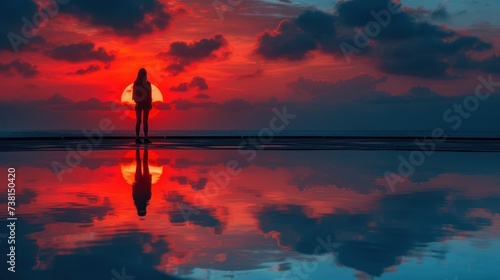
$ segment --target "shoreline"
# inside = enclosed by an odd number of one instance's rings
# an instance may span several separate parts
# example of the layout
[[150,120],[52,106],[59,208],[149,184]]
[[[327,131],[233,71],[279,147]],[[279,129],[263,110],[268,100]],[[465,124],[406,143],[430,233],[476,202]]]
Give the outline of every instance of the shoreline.
[[[272,140],[277,140],[282,139],[286,140],[303,139],[309,139],[313,140],[322,139],[333,140],[337,139],[352,140],[425,140],[432,139],[432,136],[330,136],[306,135],[302,136],[276,135]],[[247,135],[231,136],[233,135],[223,136],[216,135],[210,136],[188,136],[190,135],[181,136],[177,135],[173,136],[150,136],[149,138],[153,140],[155,139],[159,140],[176,139],[247,139],[260,137],[257,135]],[[87,140],[89,137],[81,136],[36,136],[32,137],[0,137],[0,141],[32,141],[36,140],[47,141],[51,140],[55,141],[60,140]],[[457,141],[461,140],[474,141],[500,141],[500,137],[472,137],[452,136],[448,136],[446,141]],[[103,136],[102,139],[117,140],[135,140],[136,136]],[[142,135],[141,138],[145,138]]]
[[457,152],[500,152],[500,138],[470,137],[448,137],[444,142],[434,142],[431,137],[420,137],[398,136],[394,137],[380,136],[276,136],[271,140],[259,139],[255,136],[151,136],[152,144],[135,144],[135,136],[107,136],[92,139],[80,136],[54,136],[52,137],[8,137],[0,138],[0,152],[27,151],[65,151],[69,149],[77,149],[79,145],[92,146],[92,150],[127,150],[146,147],[150,149],[196,149],[219,150],[386,150],[405,151],[425,150]]

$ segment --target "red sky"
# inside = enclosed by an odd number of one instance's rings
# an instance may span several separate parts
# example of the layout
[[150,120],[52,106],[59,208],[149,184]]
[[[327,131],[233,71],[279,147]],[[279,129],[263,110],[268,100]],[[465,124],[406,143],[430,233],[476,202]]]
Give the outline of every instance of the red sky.
[[[14,53],[12,47],[5,43],[0,49],[0,73],[3,82],[0,97],[3,114],[8,121],[2,129],[79,129],[92,126],[105,116],[110,116],[109,104],[87,103],[79,104],[79,109],[63,103],[75,103],[95,98],[101,102],[119,101],[124,88],[134,80],[140,67],[147,68],[150,80],[163,92],[165,104],[159,118],[151,121],[154,129],[257,129],[265,125],[272,111],[260,103],[275,98],[277,107],[287,104],[300,111],[301,119],[288,129],[342,129],[345,125],[339,120],[342,110],[335,106],[343,102],[350,112],[348,129],[368,129],[374,127],[365,119],[365,114],[377,114],[381,110],[391,113],[378,119],[380,129],[404,129],[405,125],[391,122],[411,107],[416,113],[428,110],[440,114],[446,106],[434,100],[424,104],[412,93],[415,86],[423,87],[425,92],[448,98],[444,104],[454,104],[456,97],[473,93],[478,84],[477,77],[498,73],[498,26],[475,15],[474,11],[484,9],[480,4],[470,4],[470,14],[456,12],[445,3],[428,1],[419,7],[403,2],[403,11],[395,21],[410,22],[405,33],[425,27],[430,30],[388,43],[385,37],[396,36],[390,25],[359,55],[353,55],[351,64],[339,53],[340,43],[354,39],[353,27],[346,23],[364,9],[379,8],[372,3],[385,4],[388,0],[368,1],[354,0],[328,5],[257,1],[244,1],[224,13],[220,19],[211,2],[148,0],[141,2],[123,2],[115,9],[95,3],[75,0],[60,6],[59,12],[38,28],[36,37],[19,46],[19,53]],[[16,15],[24,15],[30,20],[35,11],[28,0],[6,7],[13,15],[6,19],[6,34],[20,29],[22,23]],[[411,115],[402,117],[408,129],[420,129],[432,126],[432,120],[426,120],[425,116]],[[385,94],[379,103],[395,103],[387,108],[373,103],[367,109],[352,100],[368,101],[376,92]],[[402,59],[391,53],[393,46],[408,42],[413,47],[400,47],[407,53]],[[470,125],[482,123],[485,117],[494,117],[494,111],[486,109]],[[209,89],[189,85],[195,76],[204,79]],[[332,32],[323,30],[318,19],[333,20]],[[376,83],[369,80],[360,82],[353,79],[360,74],[384,81]],[[170,72],[166,67],[179,63],[185,68],[179,73]],[[116,121],[120,128],[130,128],[132,120]],[[312,82],[309,86],[296,84],[302,77]],[[182,92],[172,89],[187,82],[187,90]],[[408,96],[410,100],[403,102],[390,96]],[[348,7],[349,2],[361,2],[361,8]],[[310,30],[300,24],[311,19]],[[283,22],[291,24],[291,31],[285,31]],[[499,126],[491,125],[482,127],[491,131]],[[320,13],[310,19],[308,11]],[[307,47],[308,40],[314,40],[314,46]],[[438,42],[430,47],[422,42]],[[60,103],[50,99],[55,93]],[[238,106],[224,102],[237,100]],[[435,70],[445,63],[446,70]],[[324,83],[324,92],[317,85]],[[318,99],[317,94],[324,95],[324,99]],[[421,69],[420,60],[427,69]],[[454,35],[442,35],[445,31]],[[42,11],[44,6],[35,6]],[[263,41],[267,35],[270,41]]]

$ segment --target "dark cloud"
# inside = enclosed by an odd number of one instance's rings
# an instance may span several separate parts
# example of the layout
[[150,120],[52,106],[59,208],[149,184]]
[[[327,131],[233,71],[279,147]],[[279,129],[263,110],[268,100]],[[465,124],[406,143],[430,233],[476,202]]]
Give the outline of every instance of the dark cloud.
[[209,88],[207,82],[206,84],[206,79],[199,76],[194,76],[196,77],[193,77],[190,83],[185,82],[178,85],[170,88],[171,91],[185,92],[196,88],[200,91],[203,90],[208,90]]
[[192,179],[189,183],[191,186],[193,190],[198,191],[203,190],[207,184],[208,183],[208,179],[206,178],[199,178],[197,181],[193,180]]
[[[420,54],[417,56],[395,57],[394,52],[388,51],[390,52],[385,54],[380,66],[384,72],[388,73],[412,76],[435,79],[447,77],[447,72],[449,68],[449,65],[438,57],[431,54]],[[402,51],[409,51],[413,50],[417,52],[418,48],[413,48],[407,49],[403,46],[396,46],[395,52]]]
[[69,203],[63,207],[57,207],[51,208],[43,215],[55,222],[64,223],[91,223],[95,220],[101,220],[110,213],[113,209],[111,206],[108,198],[104,198],[102,204],[87,205],[74,203]]
[[170,181],[175,182],[176,182],[181,185],[187,185],[188,181],[188,178],[185,176],[172,176],[174,177],[170,177]]
[[170,87],[171,92],[172,91],[185,92],[189,90],[190,86],[190,84],[188,83],[180,83],[179,85]]
[[[279,108],[287,106],[289,111],[302,117],[294,119],[289,128],[293,130],[307,129],[312,124],[323,129],[346,130],[373,130],[376,126],[376,130],[408,130],[408,124],[413,129],[431,131],[437,127],[441,127],[446,130],[451,130],[456,124],[455,122],[445,121],[443,117],[444,112],[454,108],[454,104],[463,104],[465,100],[469,100],[474,95],[474,91],[458,91],[444,95],[443,93],[435,94],[433,88],[416,87],[407,91],[391,93],[378,89],[386,84],[381,84],[373,90],[373,82],[383,78],[371,77],[366,79],[366,85],[358,85],[349,80],[344,81],[345,87],[340,87],[337,83],[304,79],[291,83],[291,88],[296,90],[298,99],[303,101],[283,102],[279,105],[269,105]],[[464,132],[475,130],[479,127],[486,130],[495,128],[496,124],[488,120],[499,118],[500,114],[495,108],[500,106],[500,99],[492,93],[487,102],[481,102],[481,110],[477,110],[470,119],[461,123],[459,130]],[[254,104],[252,111],[256,112],[261,104]],[[348,90],[351,88],[360,90]],[[358,78],[360,84],[362,80]]]
[[178,99],[171,102],[172,105],[178,110],[187,110],[200,108],[205,109],[211,109],[220,110],[226,112],[239,112],[245,110],[249,110],[257,107],[248,101],[237,98],[227,100],[221,103],[211,102],[195,102],[188,100],[182,99]]
[[[301,77],[295,81],[288,84],[288,88],[292,90],[303,99],[308,101],[296,102],[289,101],[284,102],[274,98],[264,101],[253,103],[243,99],[237,98],[227,100],[222,103],[181,99],[174,100],[169,104],[179,110],[188,110],[201,108],[226,112],[240,112],[247,111],[260,112],[262,109],[268,111],[273,108],[281,108],[285,106],[293,107],[296,110],[300,110],[305,115],[312,113],[307,111],[325,111],[324,118],[328,118],[326,112],[333,110],[332,105],[339,106],[344,106],[348,104],[358,103],[363,104],[375,103],[382,104],[397,104],[403,106],[420,103],[432,103],[441,106],[455,102],[460,102],[465,96],[448,97],[440,94],[426,87],[420,86],[414,86],[407,91],[397,94],[393,94],[377,89],[378,86],[383,84],[388,80],[386,76],[379,77],[363,74],[349,79],[333,82],[313,80]],[[204,99],[210,96],[203,95],[197,95],[196,98]],[[441,107],[441,114],[447,107]],[[336,106],[334,110],[340,110]]]
[[[380,35],[380,37],[386,37],[389,33],[391,38],[403,38],[413,36],[410,34],[405,34],[404,32],[407,27],[414,24],[413,20],[407,12],[392,13],[388,11],[388,3],[396,3],[396,1],[390,0],[373,0],[369,1],[363,0],[348,0],[346,1],[339,1],[336,6],[335,9],[338,15],[338,19],[339,23],[350,28],[355,27],[364,27],[369,22],[374,20],[373,12],[386,11],[390,14],[390,24],[383,28],[385,29]],[[402,8],[401,4],[396,4],[396,8],[399,12]],[[398,24],[403,26],[397,26]],[[417,30],[413,30],[415,33]]]
[[132,0],[112,0],[108,1],[90,0],[71,0],[60,8],[61,13],[65,13],[74,16],[80,20],[88,22],[96,26],[110,29],[119,36],[138,37],[145,34],[150,34],[157,30],[165,30],[171,23],[173,15],[161,1],[157,0],[142,0],[138,1]]
[[[379,277],[386,272],[387,268],[401,264],[401,258],[432,244],[458,236],[462,232],[476,232],[492,225],[492,220],[487,218],[471,216],[470,211],[477,208],[484,209],[491,213],[498,213],[499,197],[489,199],[473,199],[462,197],[447,191],[422,191],[388,196],[383,198],[369,211],[365,213],[352,213],[339,209],[333,214],[322,215],[318,218],[311,218],[306,214],[308,209],[294,205],[264,207],[256,216],[259,222],[259,227],[264,233],[278,232],[279,244],[300,253],[312,255],[316,253],[324,254],[329,249],[335,253],[337,264],[353,268],[369,275]],[[318,238],[335,246],[329,248],[319,247]],[[447,251],[437,252],[440,257],[444,257]],[[424,206],[420,201],[426,201]],[[318,245],[320,250],[315,252]]]
[[[213,228],[215,234],[221,234],[226,227],[226,223],[217,217],[215,208],[202,207],[198,207],[185,199],[185,197],[175,192],[165,195],[166,200],[172,205],[172,209],[167,211],[170,218],[170,222],[174,224],[180,224],[191,223],[198,226],[204,227]],[[205,179],[200,179],[200,181],[195,183],[195,187],[205,186],[206,182]]]
[[[25,23],[22,18],[25,18],[31,22],[35,13],[38,11],[38,5],[32,0],[17,0],[15,1],[9,1],[2,3],[2,9],[0,9],[0,18],[2,19],[2,23],[0,26],[0,34],[2,35],[0,41],[0,50],[9,50],[14,51],[16,50],[9,39],[9,37],[13,38],[12,33],[28,41],[31,38],[27,38],[23,35],[22,28]],[[33,34],[32,29],[28,29],[29,34]],[[13,42],[17,42],[17,40],[13,40]]]
[[19,204],[27,205],[36,201],[37,196],[38,198],[38,193],[35,191],[31,189],[24,189],[21,196],[20,194],[19,196],[15,198],[17,199],[15,200],[19,202]]
[[448,20],[450,17],[450,16],[445,6],[440,5],[439,7],[432,11],[431,16],[431,17],[433,20],[444,21]]
[[112,106],[112,101],[102,101],[96,98],[92,98],[76,102],[58,93],[56,93],[46,100],[38,100],[28,102],[37,105],[42,106],[49,109],[61,111],[70,110],[84,111],[101,110],[111,110]]
[[448,36],[440,37],[418,37],[396,42],[386,44],[379,49],[378,55],[380,60],[379,65],[380,69],[388,73],[406,75],[432,79],[437,78],[447,78],[452,77],[448,70],[456,65],[460,57],[467,57],[467,53],[473,51],[483,51],[491,48],[491,45],[474,36],[459,36],[457,37],[451,41],[447,40]]
[[[386,184],[377,183],[378,178],[383,177],[393,160],[401,152],[375,152],[371,157],[367,157],[362,154],[356,152],[341,154],[332,157],[333,152],[317,154],[312,153],[296,159],[293,155],[284,155],[277,157],[270,155],[265,155],[253,164],[274,170],[278,168],[288,168],[293,171],[292,185],[296,186],[299,191],[318,187],[323,188],[337,188],[351,191],[360,194],[372,194],[378,191],[390,191]],[[487,156],[476,153],[462,153],[453,155],[446,153],[438,153],[429,158],[425,165],[408,178],[413,183],[429,182],[431,179],[450,172],[467,176],[476,176],[480,175],[495,176],[495,167],[491,166],[495,160],[493,155]],[[479,160],[483,157],[481,166],[463,166],[462,162]],[[404,156],[409,155],[410,151],[404,153]]]
[[335,36],[337,32],[335,25],[334,26],[335,21],[334,17],[328,14],[318,11],[314,11],[308,10],[301,14],[300,14],[294,22],[301,30],[307,33],[314,35],[314,38],[322,42],[333,36]]
[[251,105],[253,104],[248,101],[239,98],[235,98],[235,99],[228,100],[223,102],[219,107],[224,111],[229,112],[239,112],[245,110],[251,109],[253,106]]
[[190,84],[190,87],[195,88],[196,88],[201,91],[202,90],[208,90],[209,88],[207,82],[206,84],[206,79],[198,76],[194,76]]
[[103,47],[96,48],[95,44],[90,41],[82,41],[84,42],[75,43],[67,45],[58,46],[46,52],[48,56],[56,60],[66,61],[75,63],[82,62],[95,61],[99,61],[103,63],[108,64],[115,60],[116,57],[114,53],[106,51]]
[[198,41],[190,43],[182,42],[175,42],[171,43],[170,48],[165,55],[167,55],[179,58],[183,60],[194,61],[198,61],[209,58],[214,58],[214,52],[218,50],[227,45],[227,42],[221,34],[218,34],[208,39],[202,39]]
[[485,59],[478,62],[478,68],[483,71],[489,73],[500,73],[500,56],[494,55],[490,57]]
[[90,98],[90,99],[82,101],[75,102],[60,109],[67,110],[77,110],[81,111],[94,110],[109,110],[113,107],[111,106],[112,102],[104,102],[96,98]]
[[89,203],[95,203],[99,202],[100,198],[98,195],[82,192],[78,193],[76,193],[76,196],[79,197],[87,199]]
[[210,97],[210,96],[204,93],[200,93],[194,96],[195,98],[204,99],[209,99]]
[[424,98],[428,98],[443,97],[437,93],[438,92],[433,91],[426,87],[420,86],[414,86],[409,90],[408,95],[418,97]]
[[256,53],[268,59],[277,59],[300,60],[305,59],[308,52],[318,49],[318,47],[314,37],[310,34],[303,31],[295,24],[287,20],[283,20],[275,30],[271,31],[267,31],[258,36],[258,46],[256,50]]
[[[461,57],[469,58],[472,52],[481,52],[493,48],[492,44],[486,42],[475,36],[462,35],[448,28],[425,21],[422,16],[409,9],[405,9],[393,0],[346,0],[337,3],[334,13],[330,14],[320,11],[305,11],[295,19],[282,21],[275,30],[262,33],[257,37],[258,43],[255,52],[266,59],[284,59],[292,61],[303,60],[311,56],[313,51],[319,51],[333,55],[340,59],[351,60],[351,56],[358,55],[367,57],[381,70],[387,73],[431,79],[456,77],[455,72],[461,69],[455,66]],[[378,22],[379,32],[374,36],[361,39],[360,35],[366,32],[356,33],[355,29],[365,30],[367,24]],[[433,16],[443,18],[446,11],[442,8],[438,8]],[[494,58],[483,63],[487,65],[494,64]],[[395,13],[389,12],[388,7],[395,7]],[[489,67],[478,67],[482,70]],[[488,68],[496,69],[494,65]]]
[[60,94],[58,93],[56,93],[50,97],[45,103],[49,105],[65,105],[72,104],[73,102],[71,99],[64,97]]
[[381,28],[380,33],[374,39],[375,41],[392,40],[399,40],[420,37],[434,38],[433,37],[442,39],[451,37],[457,34],[453,31],[444,29],[441,27],[432,24],[422,19],[412,10],[402,6],[402,4],[398,4],[393,0],[374,0],[370,1],[362,0],[350,0],[339,2],[336,6],[336,10],[338,14],[338,21],[345,26],[351,28],[359,27],[363,29],[370,22],[375,21],[379,18],[386,23]]
[[397,103],[401,104],[405,103],[409,104],[426,103],[432,102],[433,103],[441,103],[447,101],[447,97],[439,94],[426,87],[420,86],[414,86],[406,93],[394,96],[387,93],[382,92],[378,92],[373,94],[369,97],[363,100],[361,99],[357,100],[360,102],[369,103],[386,103],[384,104],[393,103]]
[[73,73],[74,74],[79,75],[83,75],[99,71],[102,68],[98,65],[89,65],[88,67],[84,69],[80,69]]
[[386,104],[393,103],[403,104],[432,103],[460,102],[460,98],[464,99],[464,96],[454,97],[447,97],[436,92],[426,87],[420,86],[413,86],[409,91],[394,95],[387,92],[378,90],[377,86],[386,82],[388,77],[383,77],[377,78],[367,74],[363,74],[346,80],[340,80],[336,82],[319,81],[308,79],[301,77],[294,82],[289,83],[288,87],[300,95],[313,97],[310,104],[312,108],[315,104],[332,105],[330,104],[349,102]]
[[[154,268],[162,263],[162,258],[163,254],[170,252],[169,244],[161,239],[155,240],[151,234],[135,231],[131,231],[126,233],[119,233],[106,240],[81,248],[77,248],[70,250],[64,254],[58,254],[49,258],[53,260],[49,269],[45,271],[38,271],[33,276],[27,278],[38,278],[45,279],[49,278],[82,280],[87,279],[97,279],[108,274],[110,279],[116,278],[131,279],[135,278],[135,275],[140,275],[149,279],[156,279],[169,280],[178,278],[158,271]],[[82,264],[87,265],[93,269],[82,269]],[[40,252],[44,258],[48,258],[47,254],[48,252]],[[146,244],[150,248],[147,252],[143,249]]]
[[461,57],[458,61],[456,65],[457,67],[468,70],[480,70],[484,72],[491,73],[500,73],[500,56],[494,55],[493,56],[480,60],[475,59],[464,56]]
[[171,104],[178,110],[188,110],[198,108],[209,109],[216,108],[220,106],[221,105],[215,102],[193,102],[188,100],[182,99],[178,99],[171,102]]
[[[368,168],[365,166],[356,166],[350,161],[354,160],[343,157],[344,163],[335,162],[333,165],[333,160],[327,159],[323,156],[318,156],[314,159],[322,164],[310,162],[311,169],[306,171],[304,168],[294,168],[294,174],[291,182],[301,191],[308,189],[319,187],[324,188],[326,187],[331,188],[347,189],[359,194],[370,194],[377,190],[382,191],[386,190],[385,186],[376,185],[374,177],[381,176],[386,171],[379,168]],[[287,164],[292,164],[296,160],[291,159]],[[308,158],[304,160],[311,160],[310,156]]]
[[298,78],[296,82],[289,83],[288,87],[297,93],[303,95],[307,95],[315,97],[317,99],[323,99],[325,97],[334,101],[347,100],[353,100],[365,97],[369,97],[373,93],[377,91],[376,89],[377,85],[387,82],[387,77],[376,78],[367,74],[363,74],[346,80],[340,80],[336,82],[319,81],[308,79],[302,77]]
[[31,78],[39,74],[39,71],[37,70],[37,66],[31,64],[27,62],[22,62],[21,60],[17,59],[8,63],[0,63],[0,73],[9,76],[13,76],[16,74],[20,75],[25,78]]
[[179,75],[181,73],[186,71],[185,67],[186,66],[179,63],[174,63],[169,65],[164,69],[168,72],[175,76]]
[[257,36],[258,43],[255,52],[265,58],[270,59],[302,60],[311,56],[310,52],[316,50],[321,50],[328,53],[341,54],[340,50],[338,46],[345,35],[338,33],[336,22],[338,19],[333,15],[318,11],[307,10],[301,14],[295,19],[282,21],[274,31],[267,31]]
[[21,46],[20,45],[20,50],[25,51],[39,52],[48,48],[52,47],[52,43],[48,42],[47,40],[40,36],[36,36],[32,38],[25,44]]
[[158,56],[165,59],[173,61],[165,70],[177,76],[180,73],[186,71],[185,67],[200,62],[205,61],[226,60],[230,53],[227,49],[228,43],[222,34],[217,34],[210,38],[205,38],[198,41],[190,42],[191,43],[179,41],[171,43],[168,51],[160,53]]

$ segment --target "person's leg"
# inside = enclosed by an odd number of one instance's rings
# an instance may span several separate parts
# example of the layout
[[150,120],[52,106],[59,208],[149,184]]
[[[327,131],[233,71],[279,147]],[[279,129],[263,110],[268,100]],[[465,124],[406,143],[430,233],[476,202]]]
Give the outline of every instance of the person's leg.
[[141,120],[142,116],[142,110],[138,108],[135,109],[136,113],[136,142],[139,141],[140,129]]
[[151,111],[147,109],[145,110],[144,111],[144,128],[143,126],[145,138],[149,140],[148,137],[148,125],[149,111]]
[[144,173],[142,171],[142,164],[140,155],[140,151],[139,148],[136,148],[136,165],[135,178],[135,182],[139,182],[141,178],[142,178]]
[[146,145],[144,149],[143,162],[143,176],[147,178],[150,174],[148,160],[148,149]]

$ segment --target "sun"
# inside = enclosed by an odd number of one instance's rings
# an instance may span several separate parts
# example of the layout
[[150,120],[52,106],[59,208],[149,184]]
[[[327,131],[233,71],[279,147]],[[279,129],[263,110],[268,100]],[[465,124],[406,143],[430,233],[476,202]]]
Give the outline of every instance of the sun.
[[[121,103],[129,105],[135,105],[135,102],[133,101],[132,94],[133,83],[132,83],[125,88],[121,96]],[[152,101],[153,103],[158,102],[163,102],[163,96],[161,92],[158,87],[152,84],[151,83],[152,89]],[[149,117],[152,118],[158,115],[160,111],[161,110],[159,110],[153,106],[153,108],[150,112],[150,113]],[[129,110],[127,113],[128,116],[135,119],[136,118],[134,110]]]
[[[133,185],[135,178],[135,174],[137,165],[136,158],[136,151],[131,151],[126,153],[122,161],[121,159],[120,167],[122,175],[125,180],[129,185]],[[163,166],[158,163],[159,157],[156,153],[152,151],[148,151],[148,165],[150,173],[152,176],[152,184],[156,184],[159,180],[163,172]],[[140,151],[141,160],[143,160],[144,155],[144,151]]]

